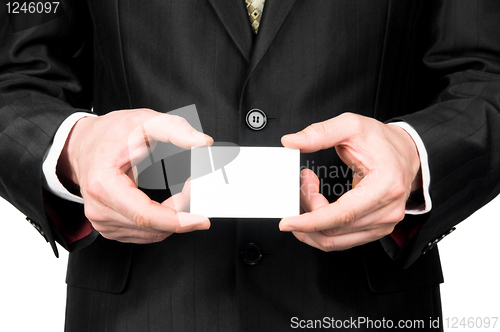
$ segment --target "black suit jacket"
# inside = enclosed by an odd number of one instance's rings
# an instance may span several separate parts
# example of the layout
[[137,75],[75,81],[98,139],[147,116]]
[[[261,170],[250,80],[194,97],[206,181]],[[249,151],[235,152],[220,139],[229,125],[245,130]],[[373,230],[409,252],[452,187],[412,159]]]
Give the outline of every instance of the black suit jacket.
[[[60,15],[51,16],[7,15],[5,7],[1,8],[0,100],[1,122],[0,194],[26,214],[55,248],[54,240],[69,248],[67,330],[171,330],[270,331],[290,329],[292,316],[300,319],[366,317],[373,319],[424,319],[440,316],[438,284],[443,281],[435,242],[458,223],[499,193],[500,103],[500,4],[497,0],[467,1],[341,1],[267,0],[258,36],[252,36],[243,0],[117,1],[63,1]],[[278,232],[278,220],[212,220],[211,230],[172,236],[155,245],[131,245],[106,240],[96,234],[69,246],[55,224],[72,228],[83,215],[83,207],[57,199],[43,189],[41,162],[60,123],[71,113],[92,108],[97,115],[119,109],[146,107],[164,112],[195,103],[205,132],[218,141],[230,141],[240,145],[279,146],[281,136],[348,111],[387,121],[405,120],[418,131],[428,151],[431,179],[432,212],[418,216],[407,216],[400,227],[423,226],[400,250],[389,238],[342,252],[325,253],[300,243],[290,234]],[[333,149],[301,156],[302,165],[343,167]],[[346,186],[347,179],[330,174],[321,178],[325,196],[333,202]],[[246,126],[245,115],[252,108],[263,109],[269,120],[267,126],[257,133]],[[258,249],[263,254],[258,264],[248,265],[243,258]],[[44,205],[55,209],[57,223],[46,216]]]

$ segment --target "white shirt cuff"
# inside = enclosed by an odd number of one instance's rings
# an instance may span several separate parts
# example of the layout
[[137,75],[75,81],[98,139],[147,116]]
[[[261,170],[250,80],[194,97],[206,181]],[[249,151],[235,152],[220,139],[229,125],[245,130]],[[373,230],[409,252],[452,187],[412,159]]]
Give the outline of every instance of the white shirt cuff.
[[430,180],[430,171],[428,161],[428,156],[423,142],[419,135],[412,126],[405,122],[395,122],[390,124],[399,126],[405,130],[412,138],[415,143],[420,157],[422,178],[422,185],[424,200],[424,207],[415,209],[407,209],[405,214],[411,214],[415,215],[422,214],[426,213],[430,211],[432,207],[432,203],[431,198],[429,192]]
[[65,119],[56,132],[53,142],[46,155],[42,167],[43,173],[46,181],[47,189],[52,193],[61,198],[71,201],[83,204],[83,200],[82,198],[71,193],[62,185],[56,173],[56,168],[59,157],[63,149],[69,134],[71,130],[78,120],[84,117],[91,116],[97,116],[93,114],[82,112],[76,112]]

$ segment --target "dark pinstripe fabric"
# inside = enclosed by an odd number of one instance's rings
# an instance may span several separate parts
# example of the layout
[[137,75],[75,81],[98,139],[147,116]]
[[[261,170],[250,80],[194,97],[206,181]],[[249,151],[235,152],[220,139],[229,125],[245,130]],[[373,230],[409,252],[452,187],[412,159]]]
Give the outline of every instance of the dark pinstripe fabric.
[[[495,0],[433,1],[267,0],[258,36],[252,37],[243,0],[88,1],[89,14],[82,1],[65,1],[65,15],[32,29],[13,33],[9,22],[1,27],[0,81],[2,121],[0,175],[0,193],[42,226],[52,244],[55,239],[65,244],[43,213],[40,162],[53,134],[66,115],[91,104],[99,115],[117,109],[146,107],[164,112],[195,103],[205,132],[218,140],[247,145],[280,146],[280,136],[345,112],[353,112],[386,121],[397,118],[409,122],[420,134],[430,155],[432,211],[424,216],[408,216],[403,223],[422,223],[422,229],[391,260],[379,242],[337,253],[324,253],[298,242],[292,235],[279,233],[276,220],[213,220],[210,231],[175,235],[155,245],[129,245],[97,238],[91,245],[71,253],[68,271],[67,331],[289,331],[291,316],[303,319],[365,317],[372,319],[423,319],[428,326],[429,318],[441,317],[438,285],[443,280],[437,250],[421,256],[424,247],[499,193],[500,97],[500,2]],[[330,150],[302,156],[302,165],[341,167],[340,159]],[[262,108],[268,116],[268,125],[256,133],[246,127],[244,117],[250,108]],[[330,174],[321,177],[324,193],[333,202],[348,179]],[[261,263],[248,267],[240,258],[241,249],[252,241],[263,250]],[[79,213],[62,202],[56,207],[66,216]],[[11,177],[13,168],[22,170],[20,177]]]
[[[100,238],[88,249],[83,249],[71,255],[68,278],[67,331],[289,331],[292,317],[303,319],[321,319],[326,316],[341,320],[362,315],[374,320],[422,319],[427,325],[430,317],[439,317],[441,312],[438,283],[442,281],[436,249],[404,271],[388,258],[379,243],[338,253],[324,253],[304,245],[297,246],[297,240],[290,234],[281,234],[277,229],[277,221],[233,220],[214,220],[210,232],[201,232],[172,237],[160,244],[133,247],[133,255],[127,255],[132,246],[124,246]],[[253,267],[242,262],[239,252],[250,241],[259,244],[263,254],[261,262]],[[131,262],[125,262],[121,257],[129,257]]]

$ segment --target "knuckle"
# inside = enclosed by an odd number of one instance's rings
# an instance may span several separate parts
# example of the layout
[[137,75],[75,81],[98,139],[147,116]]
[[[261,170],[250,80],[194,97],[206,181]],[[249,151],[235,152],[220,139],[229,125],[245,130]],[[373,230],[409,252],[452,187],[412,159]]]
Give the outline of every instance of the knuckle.
[[132,221],[140,228],[147,229],[151,228],[151,220],[139,212],[134,212],[132,216]]
[[352,132],[360,133],[363,132],[363,121],[361,121],[362,117],[356,114],[349,112],[347,112],[340,115],[343,119],[344,120],[348,123],[352,130]]
[[405,207],[403,206],[398,206],[394,211],[392,217],[392,221],[394,222],[398,222],[402,221],[405,217],[406,213]]
[[320,242],[320,249],[325,252],[327,252],[338,251],[337,246],[333,240],[334,239],[322,239]]
[[399,181],[393,180],[395,181],[386,181],[385,184],[381,190],[381,200],[384,205],[387,205],[394,201],[399,200],[403,197],[405,196],[406,192],[405,186]]
[[85,183],[85,190],[91,197],[99,199],[102,193],[102,184],[100,180],[96,178],[90,178],[92,179],[88,179]]
[[356,213],[356,212],[352,210],[344,210],[341,214],[338,219],[338,222],[339,226],[344,227],[351,225],[357,218]]
[[182,126],[188,123],[186,119],[177,115],[171,115],[169,116],[170,122],[170,126],[174,127],[181,126]]
[[102,215],[94,205],[90,204],[85,204],[84,207],[84,213],[87,219],[92,220],[90,221],[98,222],[102,221],[103,217]]
[[151,243],[161,242],[169,236],[169,233],[165,232],[157,231],[150,233],[149,239]]
[[309,127],[316,135],[321,137],[325,136],[326,132],[326,128],[324,123],[320,122],[310,125]]
[[383,227],[373,230],[370,232],[374,240],[380,239],[392,233],[394,229],[394,226],[386,226],[388,227]]
[[394,229],[395,229],[395,225],[391,225],[387,227],[383,233],[383,236],[381,237],[389,235],[392,233],[393,233]]
[[144,117],[145,113],[149,113],[154,112],[153,110],[146,108],[138,108],[140,109],[129,110],[126,115],[130,118],[126,120],[128,120],[132,121],[134,123],[141,123],[144,121]]
[[120,121],[129,122],[134,125],[139,125],[144,123],[144,116],[143,112],[140,112],[143,110],[136,110],[126,114],[126,118],[124,117],[123,116],[123,120]]
[[95,230],[105,237],[107,237],[107,238],[113,233],[111,228],[106,225],[102,223],[96,222],[95,221],[92,225]]
[[349,112],[345,112],[341,114],[340,113],[339,117],[344,118],[347,120],[353,120],[357,118],[357,115],[355,113]]
[[399,198],[405,195],[406,193],[406,187],[404,186],[402,181],[397,181],[394,185],[393,183],[393,187],[391,191],[392,197],[395,199]]
[[339,233],[337,229],[329,229],[325,230],[322,230],[321,233],[322,233],[326,236],[332,237],[333,236],[337,235]]

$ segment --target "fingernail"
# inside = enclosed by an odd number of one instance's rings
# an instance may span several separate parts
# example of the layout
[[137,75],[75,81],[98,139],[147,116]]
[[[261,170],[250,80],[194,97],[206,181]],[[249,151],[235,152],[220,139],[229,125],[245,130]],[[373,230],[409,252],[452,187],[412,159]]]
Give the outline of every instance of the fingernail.
[[296,140],[296,134],[286,134],[288,135],[284,135],[283,138],[284,139],[292,140]]
[[206,135],[205,134],[198,131],[192,131],[192,136],[197,139],[201,140],[205,140],[206,139]]
[[280,223],[280,231],[287,232],[291,232],[296,230],[293,226],[287,225],[281,225]]
[[192,229],[197,230],[205,230],[209,228],[210,226],[210,221],[204,217],[199,215],[194,215],[189,213],[183,212],[179,212],[178,211],[177,216],[180,226],[184,227],[192,225]]
[[299,131],[299,132],[292,134],[288,134],[284,136],[284,138],[297,141],[297,140],[301,140],[305,137],[305,133],[304,135],[303,131]]
[[210,145],[212,143],[213,139],[209,136],[201,132],[195,131],[194,132],[193,130],[192,135],[196,140],[203,141],[206,145]]
[[208,223],[202,223],[198,225],[197,224],[196,230],[208,230],[210,228],[210,224]]

